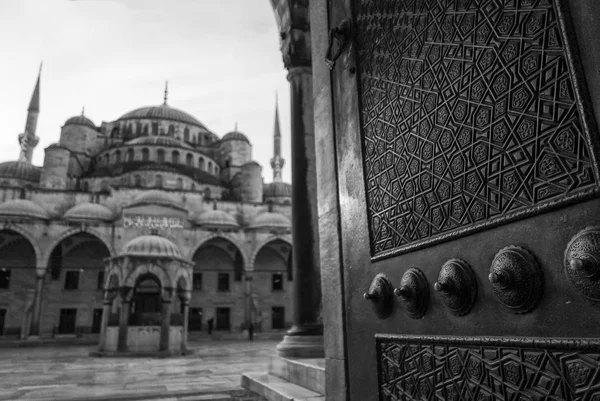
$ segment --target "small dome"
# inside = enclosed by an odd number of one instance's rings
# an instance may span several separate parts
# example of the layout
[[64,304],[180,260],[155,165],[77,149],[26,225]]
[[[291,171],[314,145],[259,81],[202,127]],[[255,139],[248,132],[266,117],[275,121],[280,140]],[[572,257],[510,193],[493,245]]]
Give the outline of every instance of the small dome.
[[158,119],[175,121],[197,126],[208,132],[207,128],[198,120],[190,114],[178,109],[169,106],[165,104],[158,106],[152,106],[139,108],[129,112],[120,117],[117,121],[136,119],[151,119],[155,120]]
[[175,244],[166,238],[156,235],[144,235],[133,239],[126,244],[120,256],[152,257],[158,257],[182,259],[181,252]]
[[63,219],[71,221],[102,221],[109,222],[114,220],[114,213],[104,205],[92,203],[80,203],[71,208],[63,215]]
[[134,199],[135,200],[128,205],[131,206],[146,204],[150,204],[167,206],[182,209],[182,206],[176,200],[166,193],[162,191],[158,190],[151,190],[146,192],[145,192]]
[[239,225],[233,216],[223,211],[219,210],[211,210],[202,213],[194,219],[194,224],[202,226],[221,227],[225,228],[227,227],[231,228],[235,227],[239,227]]
[[261,214],[256,217],[249,227],[254,229],[261,228],[284,228],[288,229],[291,228],[291,222],[288,218],[283,215],[278,213],[267,212]]
[[228,140],[242,141],[247,143],[250,144],[250,142],[248,138],[242,133],[238,131],[234,131],[227,133],[222,139],[222,141],[230,141]]
[[273,183],[265,184],[263,192],[265,197],[292,197],[292,185],[284,182],[271,182]]
[[21,217],[49,220],[48,212],[39,205],[30,200],[20,199],[13,199],[0,204],[0,216]]
[[193,148],[183,142],[173,138],[165,136],[142,136],[127,142],[126,145],[138,145],[161,146],[166,146],[184,148],[189,149]]
[[75,116],[68,119],[65,123],[63,127],[70,125],[80,125],[89,127],[93,129],[96,129],[96,127],[92,121],[88,118],[83,115],[78,115],[80,116]]
[[6,178],[19,179],[38,183],[40,179],[42,168],[34,166],[31,163],[23,161],[10,161],[8,162],[0,163],[0,178]]

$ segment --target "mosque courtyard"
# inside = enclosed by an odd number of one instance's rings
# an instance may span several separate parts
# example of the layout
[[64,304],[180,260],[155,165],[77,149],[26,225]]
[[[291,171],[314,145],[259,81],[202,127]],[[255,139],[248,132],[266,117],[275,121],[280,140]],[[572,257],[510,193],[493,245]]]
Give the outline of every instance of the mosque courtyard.
[[205,401],[209,400],[259,401],[259,398],[241,387],[241,373],[267,370],[270,356],[274,354],[277,341],[262,341],[205,341],[191,342],[189,347],[195,351],[189,356],[163,359],[145,358],[105,358],[87,356],[93,346],[46,345],[40,347],[0,348],[0,401],[31,401],[62,401],[87,400],[91,401],[110,400],[126,401],[139,400],[168,401]]

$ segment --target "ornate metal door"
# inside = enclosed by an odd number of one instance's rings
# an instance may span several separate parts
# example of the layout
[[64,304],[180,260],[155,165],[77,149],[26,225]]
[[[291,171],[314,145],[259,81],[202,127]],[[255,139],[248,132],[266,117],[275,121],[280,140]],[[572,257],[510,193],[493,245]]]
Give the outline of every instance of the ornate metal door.
[[600,216],[598,156],[600,101],[600,50],[595,44],[600,36],[600,6],[593,0],[330,0],[331,52],[344,271],[349,385],[351,400],[600,400],[600,289]]

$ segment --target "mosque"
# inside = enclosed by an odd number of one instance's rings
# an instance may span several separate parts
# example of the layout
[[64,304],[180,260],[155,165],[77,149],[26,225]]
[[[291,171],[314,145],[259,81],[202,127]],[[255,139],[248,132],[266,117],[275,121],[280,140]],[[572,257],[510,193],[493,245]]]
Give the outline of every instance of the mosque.
[[116,120],[97,125],[84,114],[67,119],[61,129],[59,141],[46,147],[43,167],[32,165],[32,154],[38,142],[36,126],[40,109],[40,78],[39,74],[28,110],[25,131],[19,137],[21,152],[18,160],[0,163],[0,336],[8,338],[84,337],[98,335],[117,325],[151,325],[168,311],[170,325],[181,325],[185,333],[207,332],[209,323],[215,334],[242,333],[251,322],[255,331],[285,330],[291,323],[291,185],[282,181],[281,137],[277,104],[275,111],[273,170],[273,182],[263,183],[262,167],[252,159],[252,145],[248,137],[236,129],[220,137],[190,114],[168,105],[166,88],[163,103],[157,106],[142,107],[126,113]]

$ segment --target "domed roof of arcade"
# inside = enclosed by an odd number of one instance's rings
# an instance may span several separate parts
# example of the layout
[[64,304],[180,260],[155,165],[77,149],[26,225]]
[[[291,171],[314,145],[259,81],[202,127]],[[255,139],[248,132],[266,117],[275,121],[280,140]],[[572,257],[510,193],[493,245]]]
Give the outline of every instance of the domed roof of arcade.
[[88,203],[87,202],[78,204],[69,209],[63,216],[63,219],[70,221],[100,221],[109,222],[115,219],[114,213],[107,207],[100,204]]
[[30,200],[22,199],[13,199],[0,204],[0,216],[11,217],[32,218],[37,219],[48,220],[50,217],[48,213],[44,208]]
[[272,212],[266,212],[257,216],[250,225],[249,227],[253,229],[268,228],[272,228],[291,229],[291,221],[285,216],[281,214]]
[[226,212],[221,210],[211,210],[202,213],[198,216],[192,219],[195,225],[204,226],[226,228],[235,228],[239,227],[239,225],[235,218]]
[[25,161],[9,161],[7,162],[0,163],[0,178],[19,179],[36,183],[40,182],[39,181],[41,176],[42,168],[33,165]]
[[151,190],[143,193],[136,197],[128,206],[134,206],[147,204],[150,205],[159,205],[177,208],[178,209],[183,209],[182,205],[172,197],[163,191],[157,190]]
[[138,237],[137,237],[127,243],[119,256],[158,258],[182,259],[181,253],[178,247],[172,242],[166,238],[156,235],[143,235]]

